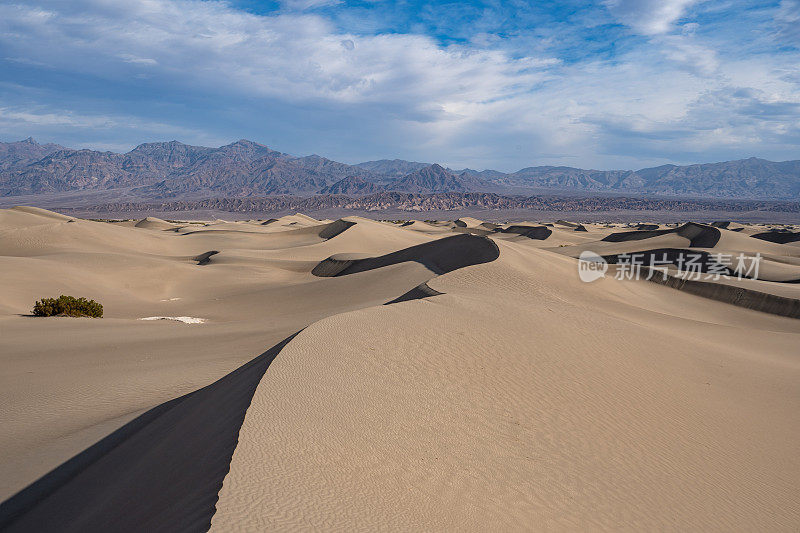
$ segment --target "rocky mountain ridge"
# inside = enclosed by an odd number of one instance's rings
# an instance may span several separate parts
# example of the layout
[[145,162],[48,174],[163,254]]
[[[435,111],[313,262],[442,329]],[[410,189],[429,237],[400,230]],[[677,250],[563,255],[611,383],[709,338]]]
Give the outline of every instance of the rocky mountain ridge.
[[146,199],[332,194],[363,195],[392,191],[422,194],[454,192],[517,192],[538,189],[666,196],[732,198],[797,199],[800,195],[800,161],[773,162],[756,158],[686,166],[668,165],[637,170],[588,170],[569,167],[543,166],[529,167],[510,173],[488,170],[451,170],[439,165],[399,160],[382,160],[349,165],[316,155],[296,157],[244,139],[216,148],[186,145],[177,141],[145,143],[124,154],[86,149],[70,149],[56,144],[39,144],[31,138],[22,141],[0,144],[0,196],[12,196],[79,191],[126,189],[128,196]]

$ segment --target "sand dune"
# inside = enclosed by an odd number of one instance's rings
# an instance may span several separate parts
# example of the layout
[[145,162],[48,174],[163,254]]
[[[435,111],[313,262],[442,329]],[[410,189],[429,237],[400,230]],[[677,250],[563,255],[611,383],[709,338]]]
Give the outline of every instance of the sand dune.
[[454,221],[454,224],[459,227],[480,228],[485,222],[475,218],[469,217],[462,217]]
[[721,235],[719,229],[709,226],[692,223],[688,223],[673,229],[636,231],[613,233],[601,239],[607,242],[627,242],[635,240],[641,240],[663,235],[674,234],[685,238],[689,240],[689,246],[696,247],[712,248],[719,242]]
[[323,261],[312,270],[312,274],[323,277],[343,276],[412,261],[421,264],[436,274],[442,274],[471,265],[492,261],[498,257],[500,251],[491,239],[467,235],[458,235],[444,238],[378,257],[358,258],[329,258]]
[[[339,315],[311,325],[288,345],[260,383],[249,408],[212,523],[212,530],[317,529],[524,530],[534,521],[544,529],[753,529],[790,530],[798,521],[798,496],[792,487],[798,466],[791,457],[797,428],[791,408],[779,402],[797,403],[791,376],[799,371],[789,348],[797,329],[788,319],[770,318],[772,325],[795,333],[755,335],[759,326],[741,327],[748,310],[727,310],[729,324],[715,325],[643,310],[633,294],[626,303],[607,299],[621,281],[587,287],[566,277],[574,264],[520,244],[500,242],[499,260],[455,271],[429,283],[446,295]],[[696,299],[665,287],[654,286],[662,298]],[[708,301],[712,312],[728,307],[723,303]],[[605,313],[591,313],[601,301]]]
[[663,284],[670,287],[700,296],[728,303],[733,305],[777,315],[800,319],[800,300],[797,294],[792,298],[723,283],[714,283],[657,274],[651,277],[650,281]]
[[[30,486],[0,506],[0,528],[6,531],[203,531],[208,529],[220,488],[237,441],[238,431],[257,385],[266,370],[291,337],[211,385],[148,411]],[[108,484],[114,477],[125,482]]]
[[134,227],[141,228],[159,230],[175,230],[178,226],[155,217],[147,217],[135,223]]
[[[159,231],[156,221],[126,225],[78,220],[35,209],[0,210],[0,268],[12,274],[0,280],[4,297],[0,305],[0,417],[5,431],[0,435],[0,529],[11,531],[71,531],[476,530],[546,530],[795,531],[800,527],[799,380],[800,247],[751,237],[768,229],[748,226],[739,231],[695,223],[620,231],[616,225],[536,222],[496,225],[465,217],[455,222],[385,223],[358,217],[321,221],[297,214],[274,220],[177,225],[179,231]],[[686,282],[674,266],[665,281],[614,279],[613,263],[606,277],[588,284],[579,280],[576,258],[587,249],[613,260],[623,253],[695,251],[710,263],[717,253],[762,254],[759,279]],[[104,319],[28,318],[34,299],[61,294],[92,297],[105,305]],[[195,326],[166,318],[207,318]]]
[[7,210],[3,210],[6,216],[14,217],[14,213],[25,213],[37,216],[42,218],[63,221],[71,221],[75,218],[44,209],[30,206],[18,206]]

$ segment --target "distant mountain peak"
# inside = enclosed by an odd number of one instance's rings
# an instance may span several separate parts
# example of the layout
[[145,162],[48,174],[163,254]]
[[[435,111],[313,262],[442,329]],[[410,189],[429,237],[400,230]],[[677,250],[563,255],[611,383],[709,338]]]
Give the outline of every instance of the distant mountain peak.
[[389,189],[399,191],[419,193],[463,192],[475,190],[482,182],[467,176],[454,174],[438,164],[434,163],[396,180],[390,184]]
[[267,146],[256,142],[245,139],[240,139],[225,146],[230,147],[238,146],[245,147],[252,147],[267,148]]
[[382,188],[375,184],[367,181],[358,176],[350,175],[329,186],[325,187],[319,191],[319,194],[335,194],[354,195],[359,196],[381,192]]
[[170,141],[160,141],[144,143],[137,145],[132,151],[142,150],[150,148],[159,147],[167,147],[186,146],[190,146],[175,140]]
[[430,166],[430,163],[423,163],[398,159],[384,159],[364,162],[354,165],[358,167],[385,178],[400,178],[414,171]]

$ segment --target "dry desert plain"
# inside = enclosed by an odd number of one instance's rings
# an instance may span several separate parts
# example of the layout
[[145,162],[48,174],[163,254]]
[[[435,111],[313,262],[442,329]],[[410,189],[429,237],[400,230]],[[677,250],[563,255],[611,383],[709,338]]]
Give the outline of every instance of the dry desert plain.
[[[799,531],[800,522],[800,243],[785,231],[773,242],[755,236],[774,227],[694,224],[635,228],[603,224],[491,224],[467,218],[451,222],[388,223],[356,217],[321,221],[299,214],[268,221],[172,223],[156,219],[121,222],[84,221],[33,207],[0,210],[0,523],[1,531],[111,531],[452,530]],[[588,284],[579,280],[577,257],[586,249],[605,256],[656,250],[762,255],[758,279],[723,279],[703,284],[681,283],[674,267],[667,282],[615,278],[613,263],[605,277]],[[103,319],[28,316],[35,300],[62,294],[92,298],[104,305]]]

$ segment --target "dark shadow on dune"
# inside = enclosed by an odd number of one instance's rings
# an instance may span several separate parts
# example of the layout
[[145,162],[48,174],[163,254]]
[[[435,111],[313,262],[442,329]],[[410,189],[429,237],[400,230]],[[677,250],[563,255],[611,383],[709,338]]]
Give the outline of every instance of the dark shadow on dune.
[[385,303],[384,305],[388,305],[412,300],[416,300],[430,297],[445,294],[431,288],[427,283],[422,283],[399,297]]
[[217,254],[220,252],[215,250],[211,250],[194,257],[193,260],[198,262],[197,265],[208,265],[211,261],[210,257]]
[[788,298],[734,286],[711,282],[682,279],[656,272],[649,280],[650,281],[683,291],[691,294],[766,313],[793,318],[800,318],[800,300]]
[[687,223],[677,228],[663,230],[641,231],[630,231],[613,233],[600,240],[607,242],[626,242],[646,239],[658,236],[670,234],[674,233],[690,240],[690,247],[703,247],[712,248],[717,244],[721,236],[720,230],[711,226],[694,223]]
[[296,333],[211,385],[153,408],[47,474],[0,505],[0,530],[7,532],[201,532],[209,529],[220,490],[238,440],[239,431],[257,386],[273,360]]
[[656,224],[651,224],[641,223],[637,225],[636,230],[643,231],[654,231],[659,229],[659,226]]
[[579,223],[575,223],[564,220],[556,220],[556,224],[572,228],[575,231],[585,232],[588,231],[583,225]]
[[347,275],[411,261],[420,263],[436,274],[443,274],[464,267],[493,261],[499,257],[499,249],[496,243],[486,237],[464,234],[439,239],[381,256],[361,259],[342,259],[329,258],[321,262],[312,270],[312,274],[321,277],[330,277]]
[[800,232],[792,232],[770,231],[751,235],[751,237],[762,240],[778,244],[787,244],[800,241]]
[[275,218],[271,218],[261,223],[261,225],[268,225],[274,222],[278,221],[279,220]]
[[495,232],[490,230],[477,227],[470,228],[468,227],[454,227],[451,231],[455,233],[476,235],[481,236],[485,236],[493,234]]
[[716,222],[711,222],[711,226],[716,228],[725,229],[729,231],[736,232],[740,232],[744,229],[743,227],[733,228],[730,227],[731,221],[714,221]]
[[355,222],[339,219],[325,226],[319,233],[319,237],[327,240],[332,238],[340,234],[356,224]]
[[550,237],[553,233],[551,229],[545,226],[535,226],[513,225],[500,230],[498,232],[516,234],[535,240],[545,240]]

